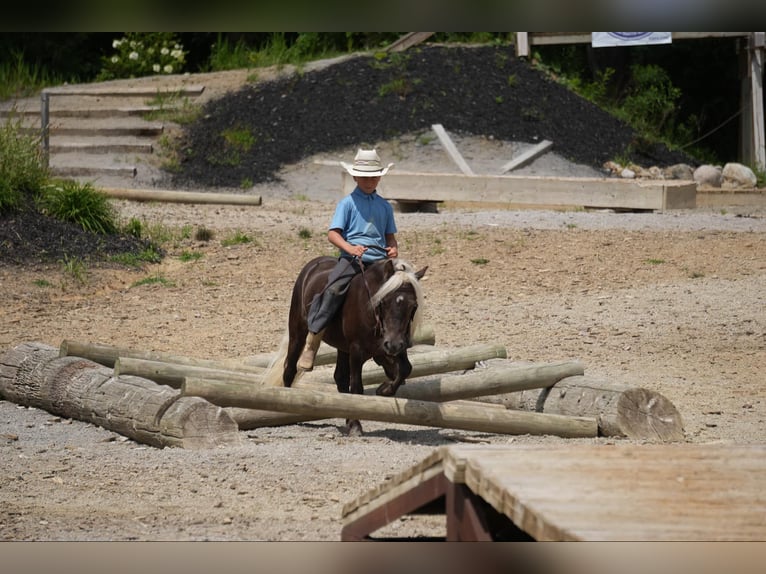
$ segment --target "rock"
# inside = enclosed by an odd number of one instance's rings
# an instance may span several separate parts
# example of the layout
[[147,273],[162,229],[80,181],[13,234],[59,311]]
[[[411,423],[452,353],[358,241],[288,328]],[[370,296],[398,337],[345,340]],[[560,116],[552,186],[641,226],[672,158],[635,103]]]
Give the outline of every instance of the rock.
[[721,167],[706,164],[698,167],[693,173],[693,179],[698,185],[717,188],[721,187],[722,179]]
[[723,177],[722,187],[731,189],[738,188],[752,188],[756,187],[757,179],[753,171],[748,167],[739,163],[732,162],[725,165],[722,172],[722,179]]
[[621,177],[625,179],[633,179],[636,177],[636,173],[633,170],[626,168],[621,171],[620,176]]
[[684,180],[690,180],[694,179],[694,171],[692,167],[684,163],[679,163],[667,167],[663,172],[665,179]]

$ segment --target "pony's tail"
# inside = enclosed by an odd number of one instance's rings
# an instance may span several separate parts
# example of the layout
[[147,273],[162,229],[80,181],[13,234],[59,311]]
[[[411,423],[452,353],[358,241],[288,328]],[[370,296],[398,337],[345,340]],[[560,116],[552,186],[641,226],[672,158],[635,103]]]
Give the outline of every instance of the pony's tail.
[[263,386],[278,387],[284,385],[283,381],[284,363],[286,358],[289,341],[289,333],[287,329],[284,335],[277,350],[265,371],[263,377]]

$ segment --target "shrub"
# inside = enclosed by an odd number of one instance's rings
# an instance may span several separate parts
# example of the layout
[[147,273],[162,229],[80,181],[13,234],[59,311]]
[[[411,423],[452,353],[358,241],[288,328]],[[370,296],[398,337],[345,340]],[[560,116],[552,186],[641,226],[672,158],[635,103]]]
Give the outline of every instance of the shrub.
[[0,128],[0,212],[16,208],[20,205],[25,193],[32,195],[36,194],[48,179],[49,173],[47,166],[43,159],[39,135],[30,135],[23,130],[19,120],[10,116]]
[[184,67],[187,53],[173,32],[130,32],[120,38],[113,40],[112,47],[116,50],[114,54],[102,58],[102,68],[98,76],[97,80],[106,80],[147,76],[157,74],[174,74],[181,73]]
[[72,180],[52,180],[43,188],[38,200],[38,207],[44,213],[61,220],[75,223],[87,231],[102,234],[111,234],[117,232],[116,215],[107,195],[98,191],[89,183],[82,183]]

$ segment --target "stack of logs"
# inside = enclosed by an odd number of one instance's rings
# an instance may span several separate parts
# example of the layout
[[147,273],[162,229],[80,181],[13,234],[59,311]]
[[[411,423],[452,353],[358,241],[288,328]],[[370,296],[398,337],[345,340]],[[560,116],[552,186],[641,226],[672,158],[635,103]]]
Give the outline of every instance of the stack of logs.
[[[41,408],[56,415],[93,423],[143,443],[159,447],[206,448],[240,443],[242,430],[328,418],[347,418],[494,433],[548,435],[567,437],[616,436],[664,443],[684,439],[681,417],[670,401],[656,392],[589,378],[579,362],[536,364],[510,362],[502,346],[487,344],[448,349],[435,347],[427,330],[409,354],[414,371],[395,398],[374,396],[374,388],[386,378],[381,368],[369,361],[363,370],[365,397],[337,393],[331,370],[318,368],[302,376],[291,388],[265,386],[261,381],[273,355],[259,355],[240,360],[215,361],[65,340],[58,349],[39,342],[22,343],[0,356],[0,398],[26,406]],[[334,364],[335,350],[322,346],[316,366]]]

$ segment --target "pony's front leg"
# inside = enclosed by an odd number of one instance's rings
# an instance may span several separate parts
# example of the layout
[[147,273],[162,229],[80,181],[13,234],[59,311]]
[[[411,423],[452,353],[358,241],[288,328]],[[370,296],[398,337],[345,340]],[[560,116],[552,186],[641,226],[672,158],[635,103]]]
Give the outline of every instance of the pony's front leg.
[[[348,392],[355,394],[362,395],[364,391],[362,379],[362,369],[363,361],[360,361],[358,357],[353,355],[348,358],[348,382],[349,380]],[[362,436],[363,432],[361,422],[357,419],[346,419],[346,433],[350,436]]]
[[412,366],[408,359],[407,352],[404,351],[395,357],[387,355],[380,357],[376,357],[375,360],[384,370],[389,380],[378,386],[375,393],[380,396],[394,396],[401,385],[405,383],[406,378],[412,373]]

